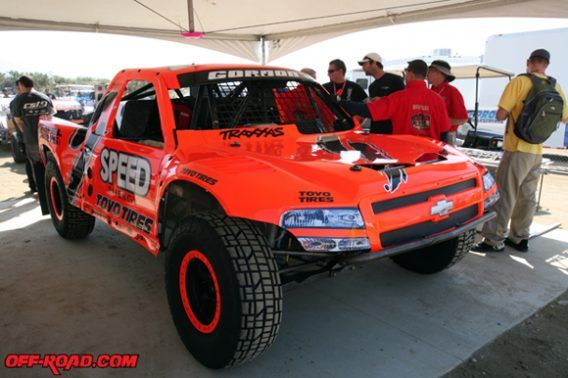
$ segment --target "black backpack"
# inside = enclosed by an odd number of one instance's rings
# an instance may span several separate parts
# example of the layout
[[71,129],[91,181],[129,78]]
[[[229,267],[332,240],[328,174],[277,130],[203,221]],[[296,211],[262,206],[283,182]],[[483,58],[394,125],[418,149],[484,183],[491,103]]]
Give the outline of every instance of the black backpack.
[[562,112],[564,103],[563,99],[555,88],[556,79],[549,77],[545,79],[540,78],[533,74],[522,74],[522,76],[527,76],[531,79],[533,86],[524,102],[523,108],[519,116],[514,125],[514,132],[516,136],[525,141],[532,144],[540,144],[547,140],[550,136],[557,128],[562,116]]

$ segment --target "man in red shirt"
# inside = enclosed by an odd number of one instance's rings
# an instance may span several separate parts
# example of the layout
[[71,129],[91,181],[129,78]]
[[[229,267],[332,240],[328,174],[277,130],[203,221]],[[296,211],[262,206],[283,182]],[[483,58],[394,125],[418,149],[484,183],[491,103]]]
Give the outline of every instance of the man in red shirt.
[[358,104],[343,100],[341,104],[350,114],[371,117],[373,121],[391,119],[393,126],[393,134],[407,134],[427,137],[445,141],[451,126],[444,101],[438,94],[427,88],[425,81],[429,66],[423,60],[414,60],[409,62],[405,70],[406,88],[366,104]]
[[450,118],[451,128],[448,134],[448,143],[455,146],[456,134],[457,128],[468,120],[469,116],[465,106],[463,97],[458,89],[449,83],[453,81],[455,77],[451,72],[451,67],[446,61],[440,60],[434,60],[429,67],[427,78],[432,90],[440,95],[443,99],[446,105],[446,109]]

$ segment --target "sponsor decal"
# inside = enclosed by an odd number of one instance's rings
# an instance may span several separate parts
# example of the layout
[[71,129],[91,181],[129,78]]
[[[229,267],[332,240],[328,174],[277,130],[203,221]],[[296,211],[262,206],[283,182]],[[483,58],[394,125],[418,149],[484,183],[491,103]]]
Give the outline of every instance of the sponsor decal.
[[4,367],[8,369],[15,369],[39,367],[50,370],[52,374],[58,376],[63,371],[69,371],[74,368],[136,368],[138,363],[139,354],[101,354],[97,356],[88,354],[9,354],[4,358]]
[[384,190],[390,193],[394,193],[399,188],[402,183],[408,183],[408,176],[406,170],[403,168],[398,168],[396,169],[391,169],[380,172],[386,176],[387,176],[388,183],[384,185]]
[[45,127],[45,126],[40,128],[40,137],[45,140],[51,144],[58,145],[60,140],[61,135],[61,131],[59,129],[52,127]]
[[257,137],[255,138],[279,137],[285,134],[282,127],[278,127],[274,128],[265,128],[243,129],[234,129],[224,130],[219,133],[223,138],[225,140],[244,137],[249,138]]
[[182,168],[182,173],[196,179],[206,183],[213,186],[214,185],[218,182],[218,180],[201,173],[198,172],[187,168]]
[[437,203],[431,207],[431,216],[436,216],[434,215],[443,216],[449,214],[449,211],[453,209],[454,206],[453,201],[447,201],[446,199],[442,199],[442,200],[437,201]]
[[299,191],[299,199],[301,203],[312,203],[316,202],[319,203],[323,202],[328,203],[334,202],[334,198],[330,192],[308,191]]
[[146,196],[149,190],[151,175],[151,165],[147,159],[139,156],[128,154],[105,148],[101,151],[100,160],[101,165],[100,174],[102,181],[112,185],[114,181],[118,187],[139,196]]
[[244,69],[240,70],[226,70],[210,71],[208,74],[208,80],[233,79],[250,78],[255,77],[259,77],[290,78],[301,78],[304,76],[300,73],[295,71],[282,70],[258,69]]
[[132,226],[148,234],[150,234],[154,221],[152,218],[147,217],[124,205],[116,201],[99,194],[97,194],[95,206],[105,213],[121,219]]
[[70,182],[67,190],[72,202],[76,207],[78,203],[77,193],[80,193],[83,182],[83,178],[86,177],[86,168],[90,166],[93,155],[92,153],[102,139],[101,137],[95,134],[91,134],[87,140],[80,154],[74,163],[71,172]]

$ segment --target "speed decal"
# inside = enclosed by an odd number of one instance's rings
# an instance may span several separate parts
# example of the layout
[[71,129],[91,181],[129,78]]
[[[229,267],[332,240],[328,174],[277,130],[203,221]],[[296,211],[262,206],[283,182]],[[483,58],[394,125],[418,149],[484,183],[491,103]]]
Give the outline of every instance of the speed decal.
[[151,177],[151,166],[148,160],[142,157],[128,154],[105,148],[101,152],[100,159],[101,167],[100,172],[100,176],[103,182],[110,184],[116,183],[118,187],[139,196],[146,196],[149,190]]

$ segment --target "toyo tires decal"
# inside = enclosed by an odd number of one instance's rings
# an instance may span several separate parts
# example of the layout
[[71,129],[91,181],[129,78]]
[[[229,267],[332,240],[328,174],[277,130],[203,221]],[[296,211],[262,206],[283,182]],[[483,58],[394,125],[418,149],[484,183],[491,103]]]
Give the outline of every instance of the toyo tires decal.
[[192,325],[200,332],[206,334],[212,333],[216,328],[219,322],[221,311],[221,297],[217,277],[211,264],[206,256],[198,250],[190,250],[184,257],[181,263],[179,274],[179,291],[185,312]]

